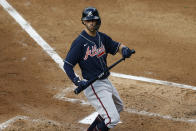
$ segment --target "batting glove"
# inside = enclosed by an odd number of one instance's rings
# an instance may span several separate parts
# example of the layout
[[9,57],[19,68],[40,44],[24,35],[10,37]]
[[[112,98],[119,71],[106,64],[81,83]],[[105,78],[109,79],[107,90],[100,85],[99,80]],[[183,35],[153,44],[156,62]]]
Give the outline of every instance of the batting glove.
[[132,50],[131,50],[127,47],[123,47],[122,50],[122,56],[125,58],[129,58],[132,54],[133,53]]
[[80,80],[79,77],[75,77],[73,80],[73,83],[78,87],[82,87],[86,86],[87,82],[88,81]]

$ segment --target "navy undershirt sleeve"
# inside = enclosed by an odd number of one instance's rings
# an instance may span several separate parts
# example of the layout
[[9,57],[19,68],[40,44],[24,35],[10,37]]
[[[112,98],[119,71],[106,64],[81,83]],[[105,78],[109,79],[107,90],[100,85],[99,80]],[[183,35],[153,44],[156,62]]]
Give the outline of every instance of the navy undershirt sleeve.
[[64,61],[64,69],[68,76],[72,81],[73,83],[73,80],[76,76],[73,69],[76,64],[80,61],[81,57],[81,51],[82,51],[80,43],[78,40],[75,40],[72,44],[72,45],[67,55],[65,60]]
[[76,76],[73,69],[73,66],[68,63],[65,61],[64,64],[64,69],[66,73],[72,82],[73,82],[73,80]]

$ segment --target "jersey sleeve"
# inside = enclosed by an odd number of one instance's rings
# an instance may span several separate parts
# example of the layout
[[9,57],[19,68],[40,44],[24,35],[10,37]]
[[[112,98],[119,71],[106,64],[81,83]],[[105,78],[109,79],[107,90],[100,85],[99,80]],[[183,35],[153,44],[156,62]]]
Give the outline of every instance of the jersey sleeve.
[[80,42],[77,40],[75,40],[72,44],[72,45],[66,57],[65,62],[69,64],[74,67],[80,60],[82,56],[81,53],[82,55],[81,51],[82,51]]
[[111,54],[114,55],[118,52],[120,44],[120,43],[113,40],[108,36],[105,34],[103,34],[105,41],[106,52]]

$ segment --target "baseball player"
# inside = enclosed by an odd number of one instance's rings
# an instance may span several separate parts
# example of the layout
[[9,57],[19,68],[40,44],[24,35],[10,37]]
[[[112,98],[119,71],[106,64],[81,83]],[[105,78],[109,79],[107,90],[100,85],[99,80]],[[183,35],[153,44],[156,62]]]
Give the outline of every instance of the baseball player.
[[[131,51],[129,48],[122,44],[113,40],[107,35],[103,33],[98,31],[101,24],[101,19],[97,9],[93,7],[88,7],[83,10],[81,21],[85,28],[73,42],[71,47],[64,61],[64,69],[70,79],[76,86],[81,87],[86,85],[88,80],[93,78],[103,72],[107,67],[107,62],[106,60],[108,53],[114,55],[117,53],[121,53],[124,58],[129,58],[131,55]],[[119,114],[123,109],[123,104],[117,91],[108,79],[110,72],[106,72],[101,78],[97,80],[87,88],[84,91],[84,93],[87,98],[89,102],[96,110],[99,114],[92,124],[90,126],[87,131],[107,131],[111,128],[115,127],[120,120],[120,116]],[[82,74],[83,79],[81,79],[75,74],[73,69],[76,64],[79,64]]]

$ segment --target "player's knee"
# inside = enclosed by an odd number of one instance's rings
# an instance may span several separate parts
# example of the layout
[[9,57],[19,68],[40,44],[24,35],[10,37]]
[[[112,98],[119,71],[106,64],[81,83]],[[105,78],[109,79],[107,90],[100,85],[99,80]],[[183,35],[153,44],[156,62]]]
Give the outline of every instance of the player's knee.
[[123,111],[124,108],[123,105],[120,105],[118,109],[119,114],[121,111]]

